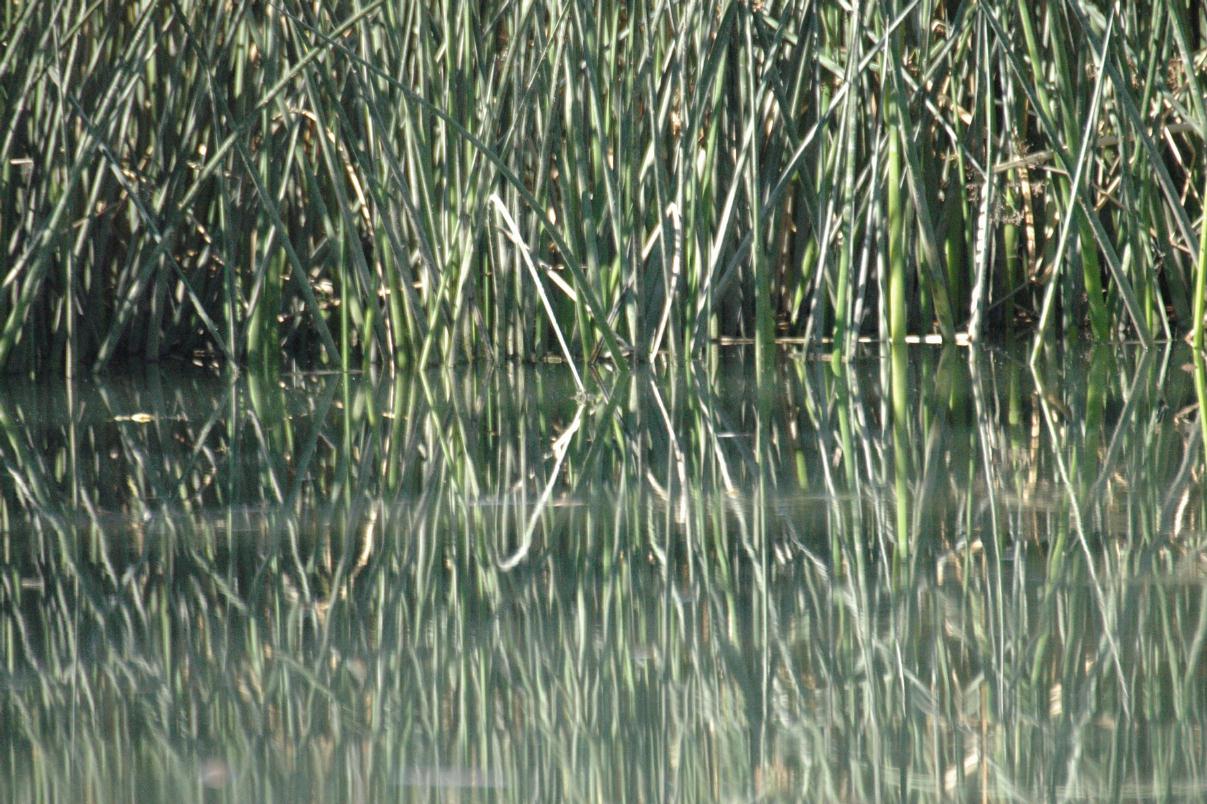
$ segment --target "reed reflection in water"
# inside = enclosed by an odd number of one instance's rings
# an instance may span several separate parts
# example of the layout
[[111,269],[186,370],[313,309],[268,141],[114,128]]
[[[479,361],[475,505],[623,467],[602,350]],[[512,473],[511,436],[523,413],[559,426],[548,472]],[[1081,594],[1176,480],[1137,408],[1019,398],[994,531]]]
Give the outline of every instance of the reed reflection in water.
[[623,373],[601,368],[579,394],[564,368],[501,368],[398,376],[287,375],[230,380],[154,372],[134,379],[0,390],[0,797],[12,800],[373,800],[425,794],[454,799],[563,800],[814,798],[1196,798],[1206,795],[1207,555],[1200,402],[1187,350],[1070,352],[1032,369],[1010,352],[916,350],[839,365],[790,354],[760,377],[742,353],[722,362]]

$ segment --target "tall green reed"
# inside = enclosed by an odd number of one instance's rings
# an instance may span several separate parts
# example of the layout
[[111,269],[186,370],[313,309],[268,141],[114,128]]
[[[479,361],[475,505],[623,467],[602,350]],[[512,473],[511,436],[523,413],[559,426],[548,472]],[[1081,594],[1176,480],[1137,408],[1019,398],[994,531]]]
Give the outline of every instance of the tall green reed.
[[[411,364],[570,353],[575,361],[696,353],[722,338],[833,340],[842,355],[858,337],[983,336],[1085,332],[1095,340],[1168,338],[1189,329],[1202,197],[1207,13],[1196,2],[1167,0],[1092,10],[1068,0],[1037,7],[1027,3],[775,1],[599,4],[570,0],[487,4],[347,2],[315,7],[284,0],[224,3],[221,13],[193,0],[130,3],[112,15],[102,5],[66,2],[11,5],[0,21],[0,228],[5,268],[0,284],[0,370],[100,369],[117,360],[182,356],[266,365],[284,356],[326,365]],[[498,215],[496,196],[516,227]]]

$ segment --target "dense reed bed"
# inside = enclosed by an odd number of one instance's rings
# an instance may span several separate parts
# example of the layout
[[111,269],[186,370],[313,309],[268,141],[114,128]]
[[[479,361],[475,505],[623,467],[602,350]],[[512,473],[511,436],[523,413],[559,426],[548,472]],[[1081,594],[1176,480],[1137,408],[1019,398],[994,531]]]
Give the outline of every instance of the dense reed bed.
[[118,359],[205,355],[262,366],[293,358],[335,366],[557,355],[575,360],[696,354],[721,338],[806,338],[848,355],[857,337],[968,336],[1158,340],[1189,332],[1204,291],[1195,276],[1202,227],[1207,121],[1207,9],[1197,0],[1126,3],[918,0],[793,0],[370,2],[138,0],[118,5],[65,0],[5,4],[0,16],[0,370],[103,368]]
[[586,378],[587,393],[575,399],[567,369],[423,374],[376,383],[349,375],[221,382],[150,375],[140,384],[44,386],[0,393],[0,723],[0,796],[19,801],[378,799],[602,800],[929,799],[1200,799],[1207,790],[1207,515],[1197,389],[1178,350],[1094,350],[1036,362],[973,350],[845,363],[787,362],[771,377],[698,364],[669,375],[637,371]]

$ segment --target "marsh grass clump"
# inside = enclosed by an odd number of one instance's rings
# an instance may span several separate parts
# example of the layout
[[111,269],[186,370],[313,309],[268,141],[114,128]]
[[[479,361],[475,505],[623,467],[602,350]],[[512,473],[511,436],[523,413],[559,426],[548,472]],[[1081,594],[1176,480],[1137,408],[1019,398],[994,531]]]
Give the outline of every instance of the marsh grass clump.
[[557,355],[579,361],[693,354],[720,338],[753,339],[762,355],[777,336],[804,337],[845,355],[860,336],[899,341],[911,335],[1001,337],[1008,333],[1148,342],[1177,336],[1193,325],[1207,126],[1207,10],[1195,0],[1120,4],[1106,11],[1076,3],[785,0],[780,2],[385,2],[129,2],[118,7],[67,0],[6,4],[0,15],[0,370],[101,369],[117,360],[203,354],[269,369],[284,359],[343,366]]

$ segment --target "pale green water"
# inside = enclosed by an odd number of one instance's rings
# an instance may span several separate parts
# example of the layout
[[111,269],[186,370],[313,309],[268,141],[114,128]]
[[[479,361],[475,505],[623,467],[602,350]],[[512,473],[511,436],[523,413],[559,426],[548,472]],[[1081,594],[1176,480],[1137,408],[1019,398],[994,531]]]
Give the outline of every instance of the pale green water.
[[596,375],[579,396],[565,368],[472,370],[383,379],[327,375],[235,380],[162,373],[109,381],[6,383],[0,397],[0,799],[16,801],[568,800],[1023,799],[1200,800],[1207,795],[1207,504],[1203,492],[1204,452],[1188,351],[1075,351],[1033,372],[1010,353],[920,350],[901,360],[862,359],[845,369],[791,357],[759,380],[740,355],[719,365]]

